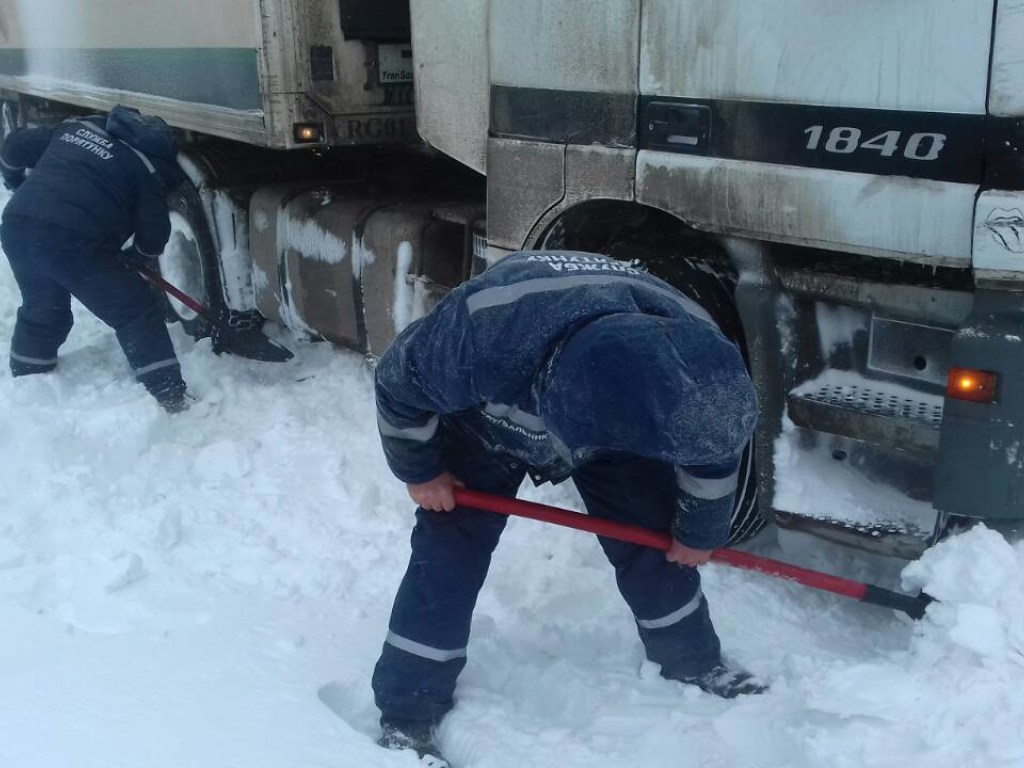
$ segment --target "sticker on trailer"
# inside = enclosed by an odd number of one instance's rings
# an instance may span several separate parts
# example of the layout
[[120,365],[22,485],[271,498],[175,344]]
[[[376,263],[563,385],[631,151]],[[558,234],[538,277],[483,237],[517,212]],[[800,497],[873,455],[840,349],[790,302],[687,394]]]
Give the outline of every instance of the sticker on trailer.
[[976,207],[973,253],[974,267],[979,269],[1024,272],[1024,192],[987,191],[979,195]]
[[411,46],[398,44],[380,44],[378,48],[378,58],[377,67],[379,83],[385,85],[405,84],[413,82],[413,60]]
[[1024,211],[1020,208],[1010,209],[994,208],[985,221],[985,228],[989,230],[994,239],[1006,250],[1015,254],[1024,254]]

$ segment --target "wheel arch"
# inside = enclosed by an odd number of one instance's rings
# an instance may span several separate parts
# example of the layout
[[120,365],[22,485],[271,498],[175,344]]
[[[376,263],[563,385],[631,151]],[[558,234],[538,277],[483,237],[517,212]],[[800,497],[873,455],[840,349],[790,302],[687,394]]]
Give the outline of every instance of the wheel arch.
[[[537,224],[524,247],[530,249],[575,250],[609,255],[618,258],[638,258],[654,274],[687,293],[688,286],[684,282],[687,271],[676,268],[676,262],[689,261],[716,271],[734,289],[744,271],[748,268],[746,259],[737,257],[736,239],[698,229],[674,214],[658,208],[629,201],[597,198],[562,209]],[[752,341],[738,311],[725,330],[746,346]]]
[[[745,266],[735,258],[736,249],[723,237],[700,231],[666,211],[634,203],[615,200],[593,200],[567,208],[538,228],[528,247],[536,249],[562,249],[601,253],[623,260],[638,261],[653,274],[665,280],[705,307],[726,334],[738,344],[749,364],[748,347],[752,340],[736,303],[736,287]],[[759,478],[754,464],[755,448],[753,441],[744,451],[740,468],[740,483],[731,527],[730,544],[752,537],[764,528],[767,522],[758,494]]]

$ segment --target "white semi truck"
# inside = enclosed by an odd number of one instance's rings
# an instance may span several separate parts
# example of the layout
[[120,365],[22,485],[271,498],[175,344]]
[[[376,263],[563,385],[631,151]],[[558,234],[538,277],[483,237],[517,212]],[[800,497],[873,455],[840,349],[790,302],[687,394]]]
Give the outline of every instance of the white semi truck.
[[[854,546],[911,557],[966,517],[1015,531],[1024,514],[1024,0],[215,0],[0,0],[0,83],[5,128],[126,104],[161,116],[181,130],[188,181],[171,199],[175,233],[160,263],[166,276],[203,300],[373,354],[445,291],[514,249],[561,248],[598,252],[642,263],[704,304],[745,349],[761,400],[761,425],[746,458],[733,530],[738,539],[768,520]],[[187,331],[204,334],[203,320],[174,304]]]

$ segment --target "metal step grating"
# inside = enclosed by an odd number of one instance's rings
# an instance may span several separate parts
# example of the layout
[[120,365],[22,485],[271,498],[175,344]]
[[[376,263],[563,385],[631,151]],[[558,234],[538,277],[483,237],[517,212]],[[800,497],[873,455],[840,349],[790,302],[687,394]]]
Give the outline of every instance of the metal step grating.
[[787,399],[787,410],[790,418],[797,426],[883,445],[898,449],[932,453],[938,448],[943,412],[943,398],[923,394],[917,398],[902,389],[895,391],[879,386],[848,383],[829,383],[825,384],[806,384],[791,393]]
[[798,396],[820,403],[893,418],[910,419],[929,423],[934,429],[940,429],[943,413],[943,402],[924,401],[864,386],[844,384],[831,384],[822,386],[815,390],[800,392]]

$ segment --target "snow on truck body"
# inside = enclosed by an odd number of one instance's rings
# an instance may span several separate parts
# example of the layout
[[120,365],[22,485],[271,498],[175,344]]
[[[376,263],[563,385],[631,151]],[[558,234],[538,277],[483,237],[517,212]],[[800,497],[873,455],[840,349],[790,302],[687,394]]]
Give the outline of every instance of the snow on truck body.
[[[808,0],[606,0],[600,4],[535,0],[225,0],[219,3],[100,0],[84,10],[70,0],[0,0],[0,89],[23,116],[60,115],[62,104],[100,110],[120,101],[160,115],[194,137],[183,158],[195,188],[178,205],[194,231],[167,260],[198,265],[195,283],[209,298],[374,354],[446,290],[511,250],[545,247],[595,251],[644,262],[704,304],[745,346],[763,409],[759,432],[745,463],[736,532],[755,530],[758,510],[779,523],[858,546],[913,556],[962,515],[1012,529],[1024,515],[1024,395],[1014,388],[1024,372],[1024,117],[1023,0],[917,0],[824,4]],[[945,396],[948,373],[956,367],[998,374],[994,402],[969,402]],[[408,151],[416,130],[438,153]],[[299,147],[313,142],[319,153],[272,151]],[[823,489],[845,488],[826,502]]]

